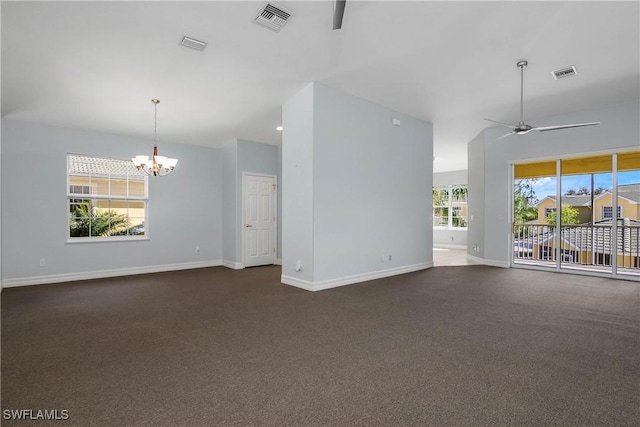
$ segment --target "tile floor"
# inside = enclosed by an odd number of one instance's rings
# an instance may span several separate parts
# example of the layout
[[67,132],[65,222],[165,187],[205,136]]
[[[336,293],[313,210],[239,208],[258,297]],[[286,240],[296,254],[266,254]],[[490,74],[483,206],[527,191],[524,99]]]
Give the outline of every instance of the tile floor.
[[465,249],[436,248],[433,248],[433,256],[434,266],[445,266],[468,265],[473,265],[478,263],[468,260],[466,256],[467,254]]

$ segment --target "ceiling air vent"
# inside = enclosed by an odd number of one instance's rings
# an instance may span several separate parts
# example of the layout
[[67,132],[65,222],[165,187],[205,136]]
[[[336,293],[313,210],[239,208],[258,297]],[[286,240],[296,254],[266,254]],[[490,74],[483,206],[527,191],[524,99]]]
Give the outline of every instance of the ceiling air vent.
[[207,44],[207,43],[190,37],[184,36],[181,40],[180,44],[183,46],[191,48],[197,50],[202,51],[206,48]]
[[553,71],[551,73],[555,80],[557,80],[563,78],[574,76],[577,74],[577,70],[575,66],[570,66],[565,68]]
[[262,25],[274,31],[278,32],[286,23],[293,13],[282,7],[271,2],[267,2],[254,20],[254,22]]

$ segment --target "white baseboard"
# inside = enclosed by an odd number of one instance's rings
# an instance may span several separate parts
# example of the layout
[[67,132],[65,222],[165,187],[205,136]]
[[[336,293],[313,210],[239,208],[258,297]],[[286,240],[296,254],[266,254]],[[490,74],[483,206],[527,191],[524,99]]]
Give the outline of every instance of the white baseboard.
[[65,282],[113,277],[142,274],[181,270],[221,266],[222,260],[212,260],[210,261],[202,261],[160,265],[117,269],[94,271],[51,275],[4,279],[2,283],[5,288]]
[[433,248],[453,249],[457,249],[466,250],[468,246],[464,245],[460,245],[444,244],[435,244],[434,243]]
[[276,259],[274,263],[274,265],[282,265],[282,260],[280,259]]
[[305,290],[312,291],[316,290],[312,282],[285,275],[281,275],[281,283],[292,286],[300,288]]
[[311,282],[306,280],[284,275],[281,276],[281,283],[301,288],[310,291],[318,291],[376,279],[398,275],[421,270],[433,267],[433,262],[426,262],[407,266],[399,267],[367,273],[355,275],[315,282]]
[[497,267],[504,268],[508,268],[510,267],[508,262],[493,260],[485,259],[474,256],[467,254],[467,259],[484,265]]
[[237,270],[245,268],[246,267],[242,264],[244,263],[230,261],[228,260],[222,260],[222,266],[232,269]]

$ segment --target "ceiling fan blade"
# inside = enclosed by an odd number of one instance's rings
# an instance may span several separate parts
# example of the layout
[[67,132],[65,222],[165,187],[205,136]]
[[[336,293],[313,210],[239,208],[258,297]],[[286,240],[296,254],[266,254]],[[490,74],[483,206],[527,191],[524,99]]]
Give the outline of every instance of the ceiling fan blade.
[[545,131],[564,129],[571,128],[582,127],[587,126],[598,125],[601,123],[599,122],[590,122],[588,123],[573,124],[565,125],[552,126],[540,127],[534,127],[530,130],[536,130],[544,132]]
[[512,130],[516,128],[516,126],[501,122],[486,118],[484,118],[484,120],[489,121],[496,124],[512,129]]
[[510,132],[496,139],[496,141],[502,139],[511,135],[513,135],[517,133],[514,131],[512,132]]
[[333,30],[337,30],[342,28],[342,24],[346,2],[346,0],[334,0],[334,9],[333,26]]

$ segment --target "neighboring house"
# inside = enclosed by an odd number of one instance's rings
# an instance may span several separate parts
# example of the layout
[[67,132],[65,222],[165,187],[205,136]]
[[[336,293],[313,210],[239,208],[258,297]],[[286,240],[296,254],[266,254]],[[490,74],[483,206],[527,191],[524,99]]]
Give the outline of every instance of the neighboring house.
[[[564,195],[562,198],[562,205],[568,205],[578,210],[578,219],[580,223],[587,223],[592,221],[590,208],[591,200],[591,196],[587,195]],[[542,223],[546,222],[546,219],[550,213],[555,211],[557,205],[556,196],[547,196],[537,204],[538,214],[538,223]]]
[[[567,204],[579,211],[579,220],[582,225],[562,227],[560,236],[562,261],[584,265],[611,265],[612,243],[612,223],[613,217],[612,192],[608,191],[594,197],[594,222],[591,226],[591,196],[585,195],[562,196],[563,205]],[[618,267],[640,267],[640,184],[630,184],[618,186],[617,263]],[[538,227],[535,232],[528,236],[517,239],[514,248],[518,256],[534,260],[555,261],[556,233],[553,226]],[[538,203],[538,224],[543,223],[545,218],[556,209],[556,196],[548,196]]]
[[[624,218],[637,221],[640,220],[640,184],[618,185],[618,219]],[[591,196],[587,195],[562,195],[562,205],[568,205],[578,210],[578,215],[579,223],[583,224],[592,222],[590,205],[591,205]],[[612,196],[612,191],[607,191],[594,197],[595,216],[594,221],[596,223],[607,220],[612,219],[613,215]],[[538,214],[538,223],[544,222],[550,213],[556,210],[557,201],[555,196],[547,196],[537,204]]]
[[[628,185],[622,185],[618,186],[618,218],[622,218],[640,221],[640,184],[630,184]],[[611,219],[613,210],[612,203],[612,193],[609,191],[595,197],[594,201],[595,213],[595,222]]]

